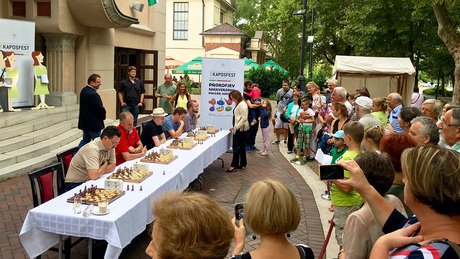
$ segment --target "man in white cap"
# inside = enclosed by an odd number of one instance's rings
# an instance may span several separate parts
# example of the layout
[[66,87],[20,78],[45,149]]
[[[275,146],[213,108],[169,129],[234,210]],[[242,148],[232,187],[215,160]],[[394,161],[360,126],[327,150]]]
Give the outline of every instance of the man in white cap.
[[161,108],[155,108],[152,113],[153,117],[151,121],[148,121],[142,124],[142,131],[140,139],[143,145],[150,149],[156,146],[160,146],[162,144],[166,142],[166,138],[162,128],[162,124],[163,124],[165,120],[165,116],[168,114]]
[[355,113],[358,117],[359,118],[359,122],[364,126],[364,128],[382,125],[382,122],[378,119],[371,115],[371,114],[373,103],[372,99],[368,97],[364,96],[359,96],[355,101]]

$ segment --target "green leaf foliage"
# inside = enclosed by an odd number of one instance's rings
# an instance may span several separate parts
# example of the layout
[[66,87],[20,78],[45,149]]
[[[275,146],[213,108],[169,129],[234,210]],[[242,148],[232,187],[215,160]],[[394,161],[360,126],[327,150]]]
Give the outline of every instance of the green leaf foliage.
[[269,97],[277,92],[282,86],[283,80],[289,80],[288,75],[281,70],[277,69],[268,70],[262,66],[261,66],[256,69],[252,69],[248,71],[247,79],[252,81],[254,83],[258,84],[261,91],[262,97]]

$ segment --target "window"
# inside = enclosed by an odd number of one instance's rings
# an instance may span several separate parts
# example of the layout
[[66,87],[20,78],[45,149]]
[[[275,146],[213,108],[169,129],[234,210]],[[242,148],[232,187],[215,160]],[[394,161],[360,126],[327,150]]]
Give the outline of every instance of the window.
[[12,8],[13,16],[24,17],[26,17],[26,2],[24,1],[14,1],[16,2],[12,2]]
[[220,12],[220,23],[223,24],[224,22],[224,13],[222,12]]
[[187,40],[188,38],[188,3],[180,2],[175,2],[174,5],[173,26],[173,39],[176,40]]
[[37,16],[42,16],[51,17],[51,3],[49,2],[37,2]]

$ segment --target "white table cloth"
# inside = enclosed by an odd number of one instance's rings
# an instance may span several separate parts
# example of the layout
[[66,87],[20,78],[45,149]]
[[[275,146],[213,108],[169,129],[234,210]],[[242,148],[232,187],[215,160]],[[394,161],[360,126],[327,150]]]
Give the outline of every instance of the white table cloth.
[[[59,235],[82,237],[86,237],[99,240],[106,240],[109,244],[104,258],[118,258],[123,248],[130,243],[132,239],[144,231],[147,224],[151,223],[154,218],[151,212],[154,198],[159,196],[167,191],[183,191],[205,168],[216,160],[221,155],[228,150],[231,132],[224,130],[217,133],[215,137],[211,137],[202,144],[196,145],[192,150],[174,150],[174,155],[179,157],[168,165],[150,163],[149,168],[154,174],[139,184],[135,183],[129,183],[130,189],[133,184],[135,191],[125,191],[128,183],[124,183],[125,194],[109,205],[110,213],[103,216],[92,215],[86,218],[79,214],[73,214],[72,204],[65,201],[81,189],[94,185],[103,188],[107,174],[94,181],[90,181],[39,206],[30,210],[27,215],[19,237],[22,244],[29,256],[33,258],[43,253],[51,247],[58,243]],[[117,167],[132,167],[133,163],[141,161],[137,159],[128,161]],[[172,139],[161,146],[150,150],[158,151],[161,147],[167,147]],[[143,191],[138,191],[142,185]]]

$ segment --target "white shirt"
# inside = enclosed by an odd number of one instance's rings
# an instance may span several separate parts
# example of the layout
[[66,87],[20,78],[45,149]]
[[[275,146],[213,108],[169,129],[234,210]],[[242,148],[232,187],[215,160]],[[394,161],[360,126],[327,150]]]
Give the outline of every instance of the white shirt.
[[[315,115],[315,112],[310,108],[308,108],[307,111],[305,111],[302,109],[299,110],[299,118],[302,114],[306,114],[312,117],[316,116]],[[312,123],[302,123],[303,126],[311,126],[314,124]],[[310,120],[312,119],[308,119],[306,120]]]

